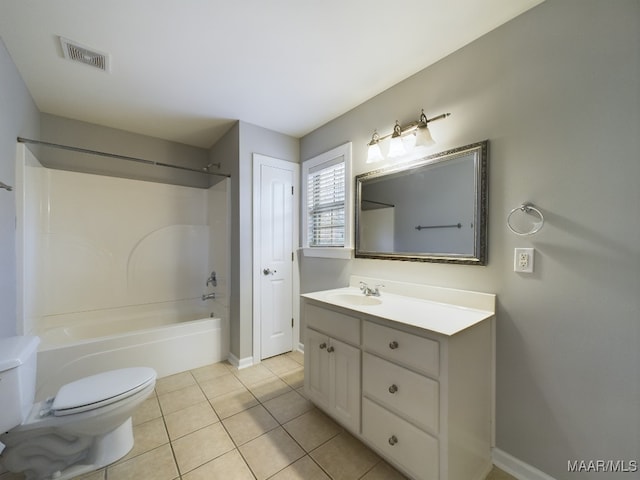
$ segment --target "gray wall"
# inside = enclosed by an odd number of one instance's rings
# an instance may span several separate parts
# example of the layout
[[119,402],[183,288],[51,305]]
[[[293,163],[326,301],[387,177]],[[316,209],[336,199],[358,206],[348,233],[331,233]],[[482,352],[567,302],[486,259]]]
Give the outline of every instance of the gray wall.
[[[556,478],[637,478],[637,474],[568,474],[566,461],[585,459],[637,460],[640,449],[640,214],[640,141],[640,3],[636,0],[549,0],[301,139],[301,159],[308,159],[346,140],[353,140],[354,175],[371,169],[364,163],[367,143],[375,127],[382,135],[390,132],[396,119],[403,123],[417,119],[422,107],[429,117],[451,111],[451,117],[430,126],[439,151],[486,139],[490,139],[489,264],[485,267],[367,260],[331,261],[304,258],[301,264],[301,292],[346,285],[350,273],[392,279],[497,293],[497,447]],[[508,211],[526,201],[533,201],[546,215],[544,230],[531,237],[517,237],[508,231],[505,221]],[[535,272],[529,276],[512,272],[514,247],[535,247]]]
[[[16,141],[17,136],[30,136],[37,137],[39,133],[39,112],[3,43],[0,38],[0,181],[14,187],[15,177]],[[16,259],[15,230],[15,191],[0,190],[0,337],[16,335]]]
[[[48,114],[41,113],[41,134],[37,140],[136,158],[200,170],[207,165],[209,152],[204,149],[161,139]],[[167,167],[156,166],[108,157],[78,153],[72,151],[46,147],[37,147],[29,146],[42,164],[48,167],[87,173],[108,175],[135,179],[205,188],[209,186],[211,177],[205,175]]]
[[299,144],[298,139],[244,122],[240,121],[220,140],[214,146],[211,151],[211,161],[222,164],[221,170],[231,174],[231,261],[230,352],[239,360],[250,358],[253,354],[253,285],[252,274],[253,270],[252,203],[252,176],[253,154],[257,153],[287,161],[299,163]]

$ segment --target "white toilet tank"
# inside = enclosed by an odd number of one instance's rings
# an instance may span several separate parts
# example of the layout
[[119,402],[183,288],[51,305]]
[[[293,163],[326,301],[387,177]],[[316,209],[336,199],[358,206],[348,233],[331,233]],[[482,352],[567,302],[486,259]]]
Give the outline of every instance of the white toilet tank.
[[0,406],[0,433],[4,433],[22,423],[31,410],[35,396],[37,357],[37,349],[40,339],[36,336],[16,336],[5,338],[0,338]]

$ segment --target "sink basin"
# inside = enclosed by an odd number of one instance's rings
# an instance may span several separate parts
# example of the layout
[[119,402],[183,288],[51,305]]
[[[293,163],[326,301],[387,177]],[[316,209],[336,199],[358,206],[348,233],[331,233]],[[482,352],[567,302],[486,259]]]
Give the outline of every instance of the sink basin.
[[366,296],[363,294],[353,294],[346,293],[342,294],[334,294],[327,297],[332,301],[349,305],[360,306],[367,306],[378,305],[382,303],[382,300],[378,297],[370,296]]

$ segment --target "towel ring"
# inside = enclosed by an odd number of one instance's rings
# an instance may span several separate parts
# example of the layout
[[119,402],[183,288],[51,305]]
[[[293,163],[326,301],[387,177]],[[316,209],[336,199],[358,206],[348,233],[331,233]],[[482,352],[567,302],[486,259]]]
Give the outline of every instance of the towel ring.
[[[525,203],[511,210],[507,218],[507,225],[510,230],[515,234],[521,236],[527,236],[532,235],[538,232],[542,227],[544,223],[544,217],[540,210],[539,210],[529,203]],[[528,231],[523,231],[519,230],[512,225],[512,218],[513,214],[518,211],[523,212],[527,214],[533,214],[539,217],[539,221],[534,223],[532,228]]]

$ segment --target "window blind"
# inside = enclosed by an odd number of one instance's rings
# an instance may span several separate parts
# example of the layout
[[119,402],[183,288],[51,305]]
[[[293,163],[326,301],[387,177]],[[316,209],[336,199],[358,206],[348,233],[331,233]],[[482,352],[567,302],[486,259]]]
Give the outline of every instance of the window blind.
[[323,247],[343,247],[345,243],[345,166],[344,157],[340,156],[332,161],[324,163],[309,171],[307,182],[308,237],[310,246]]

